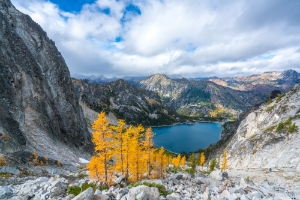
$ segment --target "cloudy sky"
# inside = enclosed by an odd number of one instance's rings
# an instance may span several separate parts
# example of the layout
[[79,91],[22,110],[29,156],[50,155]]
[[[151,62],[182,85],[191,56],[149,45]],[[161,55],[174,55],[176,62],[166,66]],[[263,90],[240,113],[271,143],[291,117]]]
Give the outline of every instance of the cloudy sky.
[[229,76],[257,74],[266,71],[282,71],[286,69],[294,69],[300,72],[300,1],[288,0],[228,0],[224,1],[220,0],[49,0],[12,0],[13,4],[21,11],[31,16],[33,20],[40,24],[57,46],[64,57],[72,74],[98,75],[102,74],[108,77],[130,75],[150,75],[155,73],[180,74],[186,77]]

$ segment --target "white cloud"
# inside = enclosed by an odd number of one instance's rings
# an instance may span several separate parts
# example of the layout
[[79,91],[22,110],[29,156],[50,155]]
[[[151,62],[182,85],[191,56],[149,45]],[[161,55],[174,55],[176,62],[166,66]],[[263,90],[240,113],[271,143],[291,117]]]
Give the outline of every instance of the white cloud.
[[[91,74],[102,74],[110,76],[135,75],[149,75],[154,73],[181,74],[186,77],[207,76],[224,76],[243,75],[275,70],[278,71],[292,68],[300,71],[300,53],[296,50],[300,49],[300,15],[297,9],[300,5],[297,1],[291,2],[274,1],[271,5],[267,0],[262,0],[259,5],[250,1],[221,1],[167,0],[163,1],[157,0],[131,1],[141,10],[141,16],[125,10],[129,2],[112,0],[99,0],[95,3],[90,5],[86,4],[79,13],[70,13],[60,10],[58,6],[45,0],[12,0],[16,7],[23,12],[30,15],[34,20],[41,25],[51,39],[55,41],[58,48],[62,53],[72,73]],[[117,37],[122,37],[122,42],[114,42]],[[104,13],[105,8],[109,10],[109,14]]]

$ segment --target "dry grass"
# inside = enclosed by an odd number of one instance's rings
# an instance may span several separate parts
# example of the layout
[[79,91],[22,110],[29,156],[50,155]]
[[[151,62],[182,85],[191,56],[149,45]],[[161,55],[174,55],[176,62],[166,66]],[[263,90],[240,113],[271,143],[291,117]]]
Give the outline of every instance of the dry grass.
[[2,139],[4,141],[8,140],[8,136],[6,134],[0,133],[0,139]]
[[81,164],[77,166],[77,168],[82,169],[86,169],[86,165],[85,164]]
[[146,98],[147,103],[151,105],[158,105],[159,103],[157,101],[150,99]]
[[4,156],[2,155],[0,155],[0,166],[6,166],[7,164]]

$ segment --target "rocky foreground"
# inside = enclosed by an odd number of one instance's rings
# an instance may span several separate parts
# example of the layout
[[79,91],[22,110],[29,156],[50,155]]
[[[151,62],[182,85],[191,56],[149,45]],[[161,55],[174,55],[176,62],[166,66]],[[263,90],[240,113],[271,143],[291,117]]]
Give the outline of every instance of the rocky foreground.
[[[157,180],[146,180],[142,183],[131,186],[124,186],[122,177],[116,178],[115,185],[107,189],[100,191],[100,185],[90,180],[83,170],[75,174],[61,175],[47,175],[39,177],[34,176],[20,177],[20,174],[9,177],[0,177],[0,199],[27,200],[27,199],[40,200],[48,199],[51,200],[127,200],[161,200],[165,199],[170,200],[221,199],[236,200],[274,199],[300,199],[300,191],[295,184],[285,184],[286,182],[274,179],[276,178],[282,178],[274,172],[264,172],[264,175],[255,177],[252,173],[250,178],[249,173],[239,173],[232,171],[222,173],[219,171],[213,171],[208,176],[199,172],[192,178],[190,174],[184,173],[168,174],[165,179]],[[75,186],[81,186],[81,193],[76,196],[70,194],[70,188]],[[9,168],[11,173],[21,173],[17,170]],[[241,175],[248,175],[248,177],[243,178]],[[258,178],[262,176],[264,180]]]

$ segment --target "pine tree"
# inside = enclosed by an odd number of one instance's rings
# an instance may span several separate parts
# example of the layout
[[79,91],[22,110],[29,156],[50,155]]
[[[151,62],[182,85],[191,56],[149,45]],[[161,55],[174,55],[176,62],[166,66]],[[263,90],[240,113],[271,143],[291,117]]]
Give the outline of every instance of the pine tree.
[[93,125],[92,126],[93,131],[94,129],[92,142],[94,143],[95,148],[96,156],[93,156],[90,163],[89,163],[87,167],[90,171],[90,174],[91,178],[95,178],[99,181],[104,181],[107,185],[109,182],[110,174],[112,170],[111,162],[110,162],[112,158],[112,154],[111,151],[113,146],[112,137],[112,132],[110,128],[109,127],[109,123],[107,120],[104,112],[101,112],[98,116],[97,120],[95,120]]
[[228,150],[225,150],[223,157],[222,168],[222,170],[223,172],[227,170],[228,166],[227,156],[228,152]]
[[153,133],[151,128],[149,128],[146,130],[145,137],[143,144],[144,148],[146,152],[144,153],[146,153],[147,169],[148,177],[150,177],[151,163],[150,164],[151,160],[151,156],[153,151],[153,144],[154,146],[153,139],[154,133]]
[[201,165],[203,170],[203,166],[205,162],[205,156],[203,151],[200,155],[200,167]]

